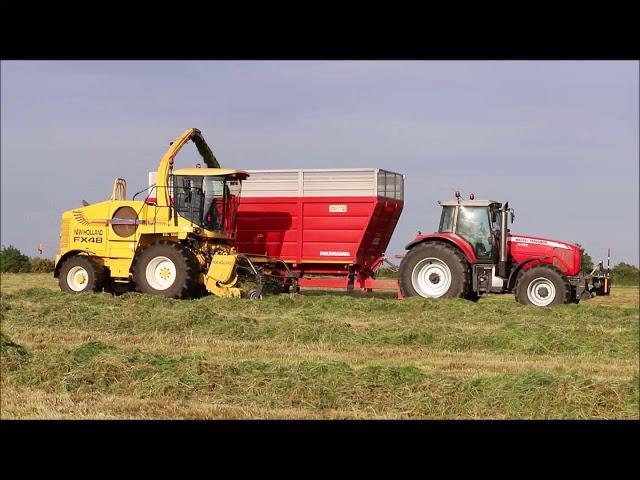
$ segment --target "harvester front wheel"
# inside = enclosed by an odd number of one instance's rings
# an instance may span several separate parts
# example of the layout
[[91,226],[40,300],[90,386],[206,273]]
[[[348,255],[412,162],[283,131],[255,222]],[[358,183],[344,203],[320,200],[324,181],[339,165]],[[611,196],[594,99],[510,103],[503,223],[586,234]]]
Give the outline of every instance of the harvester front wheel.
[[547,265],[537,265],[527,270],[519,273],[514,290],[516,299],[520,303],[526,305],[533,305],[543,307],[570,303],[571,286],[559,271],[552,267]]
[[134,273],[134,280],[137,290],[143,293],[155,294],[177,299],[188,298],[192,297],[195,290],[198,272],[197,263],[190,251],[180,243],[163,240],[143,248],[136,256],[133,267]]
[[463,255],[454,247],[441,242],[429,242],[419,244],[412,248],[402,261],[399,268],[400,289],[403,297],[420,296],[427,298],[442,298],[465,297],[469,292],[470,276],[468,263]]
[[58,279],[61,290],[70,293],[97,292],[102,290],[103,274],[103,268],[93,261],[86,255],[75,255],[66,259],[61,266]]

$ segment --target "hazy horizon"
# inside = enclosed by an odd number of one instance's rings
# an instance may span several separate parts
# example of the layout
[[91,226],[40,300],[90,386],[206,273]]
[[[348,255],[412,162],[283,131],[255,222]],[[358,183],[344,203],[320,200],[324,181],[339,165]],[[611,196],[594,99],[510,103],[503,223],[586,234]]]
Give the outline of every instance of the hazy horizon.
[[13,245],[29,256],[38,257],[37,244],[45,244],[44,257],[56,256],[61,212],[80,206],[82,198],[92,203],[109,198],[114,177],[126,177],[129,196],[147,186],[147,173],[154,170],[169,143],[187,127],[199,127],[223,167],[249,169],[371,167],[405,173],[405,207],[386,254],[400,254],[418,231],[436,231],[439,218],[438,200],[452,199],[454,189],[503,202],[508,201],[517,213],[512,232],[582,244],[594,260],[606,259],[607,247],[612,249],[612,263],[639,264],[638,62],[628,61],[1,61],[1,244]]

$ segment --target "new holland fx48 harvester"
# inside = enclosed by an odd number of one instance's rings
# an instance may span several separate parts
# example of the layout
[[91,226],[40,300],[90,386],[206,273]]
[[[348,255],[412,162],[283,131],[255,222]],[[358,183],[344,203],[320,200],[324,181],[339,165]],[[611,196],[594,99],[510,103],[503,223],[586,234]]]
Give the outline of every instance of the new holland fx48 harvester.
[[[107,290],[117,293],[134,289],[144,293],[158,294],[173,298],[194,298],[207,291],[219,296],[259,298],[266,283],[275,284],[280,291],[297,290],[296,279],[283,261],[263,255],[238,254],[232,245],[242,180],[249,175],[245,171],[220,168],[218,162],[198,129],[190,128],[174,141],[162,158],[156,173],[155,198],[126,200],[126,182],[122,179],[115,179],[111,198],[105,201],[64,212],[62,216],[59,253],[56,257],[54,274],[62,290],[73,293]],[[174,157],[188,141],[193,141],[207,168],[173,169]]]

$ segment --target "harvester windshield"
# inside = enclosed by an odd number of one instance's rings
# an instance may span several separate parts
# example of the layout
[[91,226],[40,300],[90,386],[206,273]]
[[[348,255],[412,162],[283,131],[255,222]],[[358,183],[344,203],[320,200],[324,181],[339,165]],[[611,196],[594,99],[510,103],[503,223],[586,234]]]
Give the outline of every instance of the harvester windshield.
[[236,215],[240,199],[241,185],[241,177],[234,175],[173,175],[173,192],[176,212],[181,216],[209,231],[219,233],[232,234],[235,230]]

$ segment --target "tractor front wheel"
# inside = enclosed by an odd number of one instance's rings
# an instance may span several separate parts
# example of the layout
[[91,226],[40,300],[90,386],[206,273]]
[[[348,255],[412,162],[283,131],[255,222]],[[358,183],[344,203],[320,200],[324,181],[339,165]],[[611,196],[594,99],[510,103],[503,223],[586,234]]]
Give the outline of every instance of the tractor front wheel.
[[537,265],[525,271],[520,272],[515,287],[515,297],[518,302],[525,305],[532,305],[543,307],[570,303],[571,286],[559,271],[552,267],[547,265]]
[[143,293],[155,294],[177,299],[188,298],[192,297],[195,290],[198,271],[197,262],[189,250],[180,243],[162,240],[143,248],[136,256],[134,260],[134,280],[137,290]]

